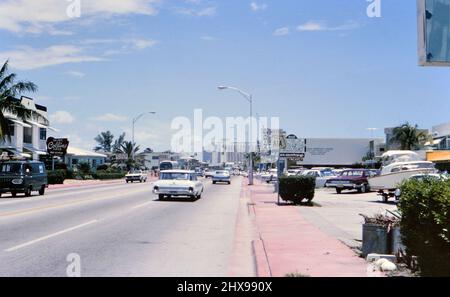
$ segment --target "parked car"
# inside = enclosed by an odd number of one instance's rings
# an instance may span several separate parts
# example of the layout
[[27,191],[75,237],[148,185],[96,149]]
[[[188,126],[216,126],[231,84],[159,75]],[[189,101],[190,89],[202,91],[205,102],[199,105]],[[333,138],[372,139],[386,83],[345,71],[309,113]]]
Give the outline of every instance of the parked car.
[[350,170],[346,170],[341,172],[340,176],[328,179],[325,186],[329,188],[335,188],[337,193],[337,194],[341,194],[343,190],[356,190],[360,193],[364,193],[370,191],[370,187],[369,185],[368,178],[372,177],[375,173],[373,171],[364,169],[352,169]]
[[213,184],[220,183],[226,183],[231,184],[231,178],[230,173],[226,170],[219,170],[215,172],[212,178],[212,182]]
[[128,173],[125,177],[126,181],[126,183],[132,182],[132,183],[136,181],[137,182],[141,182],[139,183],[146,182],[147,180],[147,174],[141,170],[133,170],[129,172]]
[[154,183],[153,192],[161,201],[165,198],[180,197],[185,197],[193,199],[200,199],[204,189],[203,183],[197,179],[197,176],[194,171],[182,170],[169,170],[160,172],[160,179]]
[[45,194],[45,190],[48,186],[48,179],[44,163],[33,161],[8,161],[0,163],[0,196],[4,193],[11,193],[13,197],[16,197],[17,193],[24,193],[28,197],[32,195],[32,191],[38,191],[40,196]]
[[278,180],[278,170],[276,169],[270,169],[270,170],[266,172],[261,174],[260,179],[261,177],[261,181],[268,183],[274,182]]
[[305,169],[290,169],[288,170],[287,171],[287,176],[296,176],[301,174],[304,170]]
[[332,171],[324,170],[326,171],[318,170],[306,170],[301,173],[301,175],[310,176],[312,176],[316,178],[316,188],[321,188],[325,187],[326,182],[330,179],[336,177],[333,173]]

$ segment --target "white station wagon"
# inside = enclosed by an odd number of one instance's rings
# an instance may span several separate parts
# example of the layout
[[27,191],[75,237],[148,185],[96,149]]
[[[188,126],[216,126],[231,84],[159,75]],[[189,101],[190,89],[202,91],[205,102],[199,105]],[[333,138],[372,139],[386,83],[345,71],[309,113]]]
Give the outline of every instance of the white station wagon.
[[165,171],[160,171],[160,179],[154,183],[153,193],[158,196],[160,200],[162,200],[167,197],[167,198],[178,197],[185,197],[193,199],[200,199],[204,189],[203,183],[197,179],[197,175],[194,171],[180,170],[169,170]]

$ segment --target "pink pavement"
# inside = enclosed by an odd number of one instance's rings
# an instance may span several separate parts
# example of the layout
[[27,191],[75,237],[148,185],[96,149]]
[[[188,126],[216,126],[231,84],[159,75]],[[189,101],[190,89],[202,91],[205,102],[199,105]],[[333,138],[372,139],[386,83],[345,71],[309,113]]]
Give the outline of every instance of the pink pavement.
[[[248,198],[250,207],[254,209],[248,212],[253,214],[254,233],[253,246],[257,276],[266,277],[282,277],[290,273],[298,273],[306,276],[319,277],[353,277],[382,276],[372,272],[367,263],[356,255],[351,249],[336,239],[329,236],[307,221],[302,217],[296,206],[277,206],[277,195],[273,192],[273,188],[256,181],[254,186],[247,186],[247,180],[244,181],[241,199]],[[239,225],[240,219],[238,219],[237,234],[241,234]]]

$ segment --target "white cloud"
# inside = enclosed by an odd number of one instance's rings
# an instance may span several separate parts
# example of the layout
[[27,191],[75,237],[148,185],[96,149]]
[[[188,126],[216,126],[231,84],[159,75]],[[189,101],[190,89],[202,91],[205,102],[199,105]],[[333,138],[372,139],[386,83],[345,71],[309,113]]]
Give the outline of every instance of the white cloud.
[[207,7],[205,8],[199,8],[201,9],[193,8],[177,8],[175,11],[176,13],[189,16],[200,17],[211,17],[216,15],[217,9],[216,7]]
[[275,36],[285,36],[290,34],[290,28],[288,27],[283,27],[278,29],[272,34]]
[[356,22],[352,21],[350,21],[345,24],[333,27],[328,26],[325,22],[319,22],[311,21],[297,27],[297,30],[302,32],[307,31],[338,31],[353,30],[359,28],[360,25]]
[[[43,33],[43,31],[56,33],[67,32],[54,29],[54,26],[63,23],[67,23],[75,19],[69,17],[67,10],[71,3],[63,0],[3,0],[0,4],[0,29],[16,32]],[[149,15],[153,15],[158,14],[153,4],[158,0],[118,0],[114,1],[108,0],[91,0],[89,1],[81,0],[81,18],[107,17],[134,14]]]
[[70,70],[72,71],[67,71],[66,74],[72,76],[79,78],[82,78],[86,76],[86,74],[82,72],[76,71]]
[[67,111],[56,111],[56,112],[50,115],[50,120],[52,123],[61,124],[70,124],[74,122],[75,120],[75,118]]
[[140,50],[152,47],[160,42],[150,39],[129,39],[128,42],[132,44],[135,49],[139,49]]
[[56,45],[45,48],[34,48],[27,46],[23,46],[11,51],[0,52],[0,62],[9,59],[12,67],[22,70],[30,70],[50,66],[68,63],[93,62],[101,61],[104,59],[94,56],[83,54],[83,48],[71,45]]
[[259,4],[255,2],[252,2],[250,5],[250,6],[253,11],[259,11],[266,10],[268,6],[266,5],[268,4]]
[[127,117],[114,114],[110,113],[108,113],[94,118],[95,121],[108,122],[122,122],[127,120]]

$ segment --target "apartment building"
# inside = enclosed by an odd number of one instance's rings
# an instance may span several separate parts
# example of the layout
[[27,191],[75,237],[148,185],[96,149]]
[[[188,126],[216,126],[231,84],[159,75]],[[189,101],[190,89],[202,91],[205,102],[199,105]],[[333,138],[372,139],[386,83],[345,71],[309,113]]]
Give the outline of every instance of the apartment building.
[[51,127],[48,117],[47,107],[35,103],[32,98],[22,96],[21,99],[15,99],[32,112],[32,117],[28,120],[24,121],[16,116],[6,111],[3,111],[4,116],[8,119],[11,135],[10,137],[0,141],[0,152],[3,157],[28,159],[37,160],[42,160],[47,155],[46,146],[47,134],[49,130],[58,131]]

